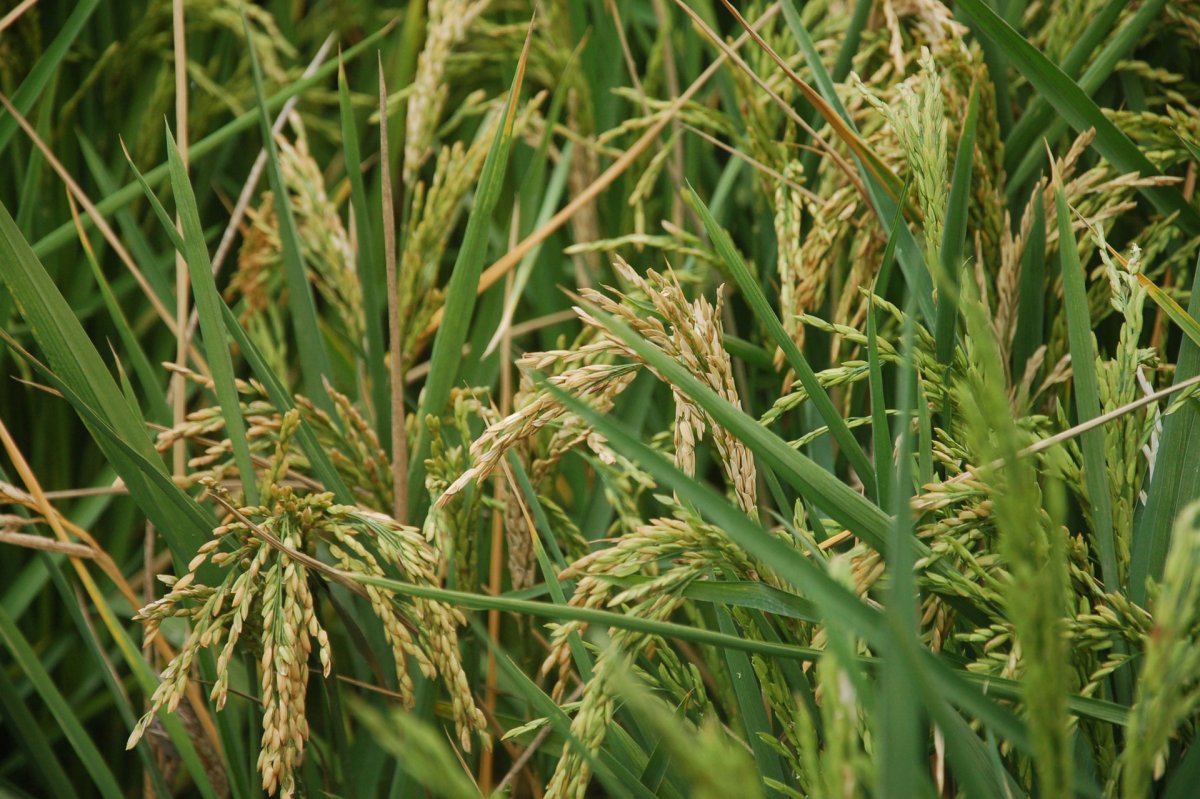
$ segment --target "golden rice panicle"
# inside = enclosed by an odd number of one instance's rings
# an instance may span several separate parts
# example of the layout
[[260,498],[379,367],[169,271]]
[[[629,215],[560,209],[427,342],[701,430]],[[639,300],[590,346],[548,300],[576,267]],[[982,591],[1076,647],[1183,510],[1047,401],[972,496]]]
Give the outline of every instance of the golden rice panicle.
[[[524,407],[488,427],[471,446],[472,466],[450,485],[437,501],[437,505],[443,506],[472,481],[486,478],[499,464],[505,453],[520,441],[538,433],[541,429],[563,417],[567,412],[551,394],[543,392],[538,394]],[[625,364],[586,364],[549,379],[551,384],[577,397],[588,399],[605,406],[633,380],[637,371]]]
[[[157,634],[162,621],[174,615],[193,618],[193,626],[178,654],[163,671],[160,682],[150,698],[150,707],[135,726],[127,742],[127,748],[132,748],[142,737],[160,709],[172,712],[177,708],[185,692],[191,666],[199,650],[213,640],[219,627],[224,595],[231,581],[216,589],[196,583],[196,573],[212,556],[220,542],[219,538],[214,538],[204,544],[189,564],[189,571],[181,578],[165,577],[159,578],[171,588],[168,594],[143,608],[134,616],[135,620],[146,622],[144,642],[149,644]],[[199,602],[199,607],[188,607],[191,602]]]
[[263,790],[270,794],[280,793],[284,797],[290,796],[296,791],[293,770],[300,762],[308,732],[303,696],[307,682],[306,652],[304,646],[298,641],[290,610],[287,606],[282,564],[278,558],[264,576],[262,632],[262,653],[259,665],[261,684],[261,699],[264,706],[263,731],[257,765],[261,775]]
[[[692,327],[686,327],[687,317],[676,319],[677,331],[683,331],[681,335],[695,351],[696,359],[704,368],[702,375],[716,393],[736,408],[741,409],[742,405],[734,379],[731,359],[724,347],[724,336],[720,317],[720,302],[714,307],[703,296],[692,303]],[[751,517],[758,517],[757,475],[752,454],[744,443],[710,418],[710,422],[716,447],[740,508]]]
[[[560,575],[560,579],[579,579],[570,606],[618,611],[640,618],[660,620],[669,618],[684,602],[683,590],[694,581],[705,578],[718,570],[739,579],[780,583],[770,570],[749,558],[723,531],[694,517],[679,506],[676,518],[656,518],[618,540],[613,546],[584,555]],[[656,639],[645,634],[611,630],[612,645],[601,653],[571,730],[594,754],[601,747],[615,707],[606,676],[612,668],[625,668]],[[552,695],[561,701],[572,666],[572,640],[585,633],[589,625],[575,621],[553,625],[550,651],[542,666],[542,674],[558,673]],[[548,796],[581,796],[591,778],[586,760],[568,744],[548,790]],[[650,574],[648,580],[623,589],[615,580],[644,573]],[[665,645],[654,651],[669,651]]]
[[[182,696],[199,650],[219,646],[218,676],[210,695],[220,710],[229,692],[229,666],[239,643],[245,647],[248,632],[258,644],[257,660],[264,715],[258,766],[265,792],[289,797],[298,791],[297,772],[303,762],[309,731],[306,706],[309,666],[314,654],[324,676],[330,673],[333,655],[309,582],[313,572],[293,552],[314,556],[321,541],[341,570],[383,578],[391,568],[411,583],[439,586],[437,550],[417,528],[401,526],[384,514],[335,504],[331,493],[298,494],[291,486],[267,482],[263,505],[234,510],[233,521],[216,529],[181,580],[169,580],[171,593],[142,610],[138,618],[147,621],[147,636],[153,635],[163,618],[181,615],[191,618],[194,626],[176,658],[167,665],[149,711],[136,727],[129,744],[136,743],[160,709],[174,711]],[[477,735],[487,744],[484,716],[476,705],[459,652],[457,630],[466,620],[454,607],[421,598],[402,602],[386,589],[367,584],[363,589],[393,651],[400,695],[410,708],[414,700],[414,683],[407,671],[410,658],[428,679],[441,679],[451,700],[452,715],[461,745],[468,750]],[[299,411],[291,410],[284,418],[276,453],[267,475],[278,478],[287,473],[290,438],[299,424]],[[196,571],[207,562],[226,571],[216,589],[196,583]],[[211,481],[209,488],[228,503],[228,493]],[[218,551],[219,544],[232,540],[234,549]],[[278,545],[267,545],[266,537],[276,538]]]
[[[650,302],[658,315],[644,315],[634,310],[636,303],[623,293],[611,289],[606,293],[586,289],[581,294],[603,311],[625,321],[653,345],[688,368],[731,404],[742,406],[732,375],[732,362],[724,348],[719,309],[702,297],[689,303],[676,279],[650,271],[645,279],[620,258],[614,264],[615,272]],[[714,444],[740,507],[752,515],[757,514],[756,472],[750,451],[678,390],[673,391],[677,405],[676,443],[681,466],[688,467],[696,441],[706,428],[712,428]],[[436,503],[442,507],[471,482],[488,476],[509,449],[567,413],[549,392],[538,392],[527,405],[489,427],[471,446],[473,465],[448,487]],[[586,363],[550,378],[550,383],[574,395],[605,406],[632,381],[637,369],[627,364]],[[588,349],[589,354],[607,354],[634,360],[638,366],[650,368],[603,325],[602,321],[583,309],[575,309],[579,319],[602,334]],[[556,359],[551,353],[526,357],[524,363],[545,366]]]
[[[724,334],[719,315],[719,304],[715,307],[704,297],[688,302],[674,274],[662,275],[651,269],[643,279],[621,258],[614,263],[614,268],[626,281],[639,288],[670,327],[669,333],[654,318],[641,325],[662,333],[654,343],[668,355],[679,361],[725,400],[740,408],[741,402],[732,376],[732,362],[723,345]],[[723,467],[741,508],[751,516],[757,513],[756,471],[749,450],[680,391],[673,390],[677,406],[677,422],[681,417],[689,428],[677,436],[682,446],[692,446],[704,428],[694,425],[694,419],[706,418]],[[684,452],[684,464],[693,456]],[[678,411],[680,404],[689,406],[687,410]]]
[[896,86],[897,97],[894,106],[883,101],[855,75],[852,79],[863,97],[885,117],[903,148],[914,177],[914,185],[922,214],[927,262],[932,270],[938,264],[948,192],[948,133],[941,77],[934,59],[927,48],[923,48],[919,60],[921,71],[915,77]]
[[[439,676],[451,700],[452,713],[461,745],[470,752],[472,735],[477,735],[487,746],[486,721],[475,702],[459,651],[457,629],[467,623],[462,613],[450,605],[421,598],[412,598],[411,603],[399,605],[402,616],[378,604],[383,601],[396,606],[396,597],[388,592],[371,599],[376,612],[389,616],[384,628],[398,640],[413,642],[409,627],[417,636],[411,650],[407,643],[402,648],[412,655],[427,678],[434,679]],[[388,516],[368,511],[339,508],[347,513],[345,529],[353,533],[343,539],[362,559],[355,563],[353,558],[343,560],[349,570],[382,575],[378,562],[354,537],[361,538],[378,552],[380,556],[409,581],[419,585],[441,586],[437,572],[441,558],[433,545],[418,528],[399,524]],[[401,651],[396,649],[398,675],[402,672]]]
[[[397,682],[397,692],[402,703],[407,709],[415,705],[415,687],[408,668],[408,659],[411,655],[422,672],[428,676],[433,672],[433,667],[427,656],[418,648],[412,633],[387,592],[374,585],[365,585],[364,590],[371,609],[381,622],[385,638],[392,649]],[[331,528],[332,539],[328,550],[340,569],[378,577],[384,576],[384,572],[375,558],[358,539],[358,531],[349,526],[336,525]]]
[[427,8],[428,18],[424,48],[418,58],[417,69],[408,102],[405,145],[402,177],[406,186],[412,186],[416,175],[432,150],[433,136],[448,94],[448,87],[443,77],[451,51],[464,37],[471,24],[488,5],[488,0],[431,0]]
[[[789,336],[802,348],[804,341],[804,328],[798,322],[797,314],[817,308],[825,291],[825,275],[829,261],[821,258],[817,265],[825,265],[826,269],[803,269],[804,245],[806,241],[802,226],[804,208],[802,195],[787,183],[779,181],[774,192],[774,224],[777,247],[777,271],[780,283],[780,297],[781,321]],[[797,163],[790,161],[782,173],[789,183],[798,183],[802,177],[802,171]],[[782,351],[777,349],[775,356],[776,366],[781,368],[785,362]]]

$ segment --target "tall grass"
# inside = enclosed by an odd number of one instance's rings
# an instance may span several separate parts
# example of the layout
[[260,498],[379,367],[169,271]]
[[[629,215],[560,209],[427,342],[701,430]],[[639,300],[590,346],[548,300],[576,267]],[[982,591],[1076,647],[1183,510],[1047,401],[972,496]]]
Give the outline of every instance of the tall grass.
[[40,2],[0,11],[0,481],[0,791],[16,796],[796,796],[1190,796],[1200,773],[1197,586],[1200,215],[1194,195],[1200,147],[1196,3],[831,0],[731,3],[708,0],[429,0],[408,3]]

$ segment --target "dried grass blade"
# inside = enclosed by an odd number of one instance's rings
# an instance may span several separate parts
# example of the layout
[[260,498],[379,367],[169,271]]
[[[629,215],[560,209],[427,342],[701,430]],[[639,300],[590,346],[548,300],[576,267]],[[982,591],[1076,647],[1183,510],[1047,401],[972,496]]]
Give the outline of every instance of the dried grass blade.
[[400,317],[396,243],[396,222],[393,201],[388,131],[387,86],[381,53],[378,59],[380,121],[381,195],[384,256],[386,275],[389,348],[389,421],[392,467],[393,499],[392,516],[403,525],[407,521],[409,500],[407,431],[405,420],[405,389],[402,321]]
[[2,32],[15,22],[27,11],[39,1],[37,0],[23,0],[2,18],[0,18],[0,32]]

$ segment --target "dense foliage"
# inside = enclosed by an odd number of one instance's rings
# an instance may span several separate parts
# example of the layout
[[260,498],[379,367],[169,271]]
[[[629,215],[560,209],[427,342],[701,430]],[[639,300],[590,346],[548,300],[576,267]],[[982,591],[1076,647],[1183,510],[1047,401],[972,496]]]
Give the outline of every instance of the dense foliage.
[[1193,0],[787,0],[738,4],[715,0],[416,0],[408,2],[23,2],[0,12],[0,445],[0,791],[7,795],[404,796],[1192,796],[1200,773],[1200,407],[1200,204],[1200,5]]

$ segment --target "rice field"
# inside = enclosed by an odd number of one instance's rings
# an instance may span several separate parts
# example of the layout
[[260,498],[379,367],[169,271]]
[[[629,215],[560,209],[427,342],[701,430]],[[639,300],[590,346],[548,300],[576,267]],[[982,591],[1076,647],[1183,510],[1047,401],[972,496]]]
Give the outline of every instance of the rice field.
[[1193,797],[1200,780],[1200,523],[1200,4],[1193,0],[393,0],[387,3],[328,0],[6,0],[0,8],[0,796],[11,797],[757,797]]

